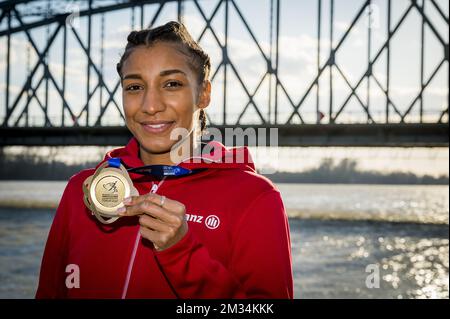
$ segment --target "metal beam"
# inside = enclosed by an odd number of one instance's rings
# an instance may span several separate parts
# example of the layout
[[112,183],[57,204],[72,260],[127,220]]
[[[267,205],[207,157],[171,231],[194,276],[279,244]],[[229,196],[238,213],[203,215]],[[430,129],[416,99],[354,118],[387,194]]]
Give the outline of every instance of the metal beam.
[[[64,13],[62,14],[58,14],[49,18],[44,19],[34,22],[25,24],[18,27],[12,28],[8,30],[0,30],[0,37],[11,33],[11,34],[43,26],[57,22],[64,22],[65,20],[71,13]],[[79,12],[79,17],[115,11],[137,6],[138,4],[133,1],[112,5],[107,5],[95,8],[91,10],[83,10]],[[163,4],[167,2],[172,2],[178,0],[141,0],[138,5],[155,4]]]
[[[327,124],[280,125],[260,126],[243,125],[238,127],[244,132],[248,129],[254,128],[258,135],[258,128],[263,128],[266,135],[266,141],[270,141],[270,129],[278,128],[278,146],[343,146],[366,147],[416,147],[420,146],[431,147],[449,147],[448,123],[436,124],[432,123],[412,124],[403,123],[403,124]],[[107,127],[13,127],[0,127],[0,146],[20,145],[31,146],[53,146],[86,145],[108,146],[113,145],[125,145],[132,136],[125,126],[109,126]],[[219,125],[213,127],[219,129],[225,139],[226,134],[232,135],[236,127],[232,126]],[[237,135],[243,137],[242,133]]]

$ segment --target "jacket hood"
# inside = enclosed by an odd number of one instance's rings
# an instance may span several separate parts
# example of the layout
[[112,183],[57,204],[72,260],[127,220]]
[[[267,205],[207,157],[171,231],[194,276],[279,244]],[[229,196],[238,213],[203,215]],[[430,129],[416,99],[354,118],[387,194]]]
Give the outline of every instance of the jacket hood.
[[[188,158],[178,164],[179,166],[187,169],[208,168],[224,169],[231,168],[238,168],[251,171],[256,172],[255,166],[248,147],[234,147],[228,148],[221,143],[216,141],[207,142],[202,144],[202,154]],[[120,158],[125,165],[129,167],[139,167],[145,165],[139,157],[139,144],[136,138],[133,137],[125,147],[118,148],[108,152],[105,156],[103,161],[97,166],[111,158]]]

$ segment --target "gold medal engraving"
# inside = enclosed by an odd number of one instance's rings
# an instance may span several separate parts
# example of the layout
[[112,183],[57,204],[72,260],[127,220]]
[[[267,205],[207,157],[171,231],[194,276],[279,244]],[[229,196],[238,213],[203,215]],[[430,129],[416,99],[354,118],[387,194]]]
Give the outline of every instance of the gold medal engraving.
[[97,201],[106,207],[114,207],[118,205],[123,201],[125,192],[125,187],[122,181],[116,176],[112,175],[108,175],[99,180],[96,186],[95,192]]
[[120,168],[107,167],[108,163],[106,161],[97,169],[93,176],[90,176],[83,182],[84,203],[92,212],[99,221],[106,224],[112,223],[119,218],[116,212],[118,208],[123,206],[123,199],[130,196],[137,196],[138,192],[134,186],[124,166],[120,164]]

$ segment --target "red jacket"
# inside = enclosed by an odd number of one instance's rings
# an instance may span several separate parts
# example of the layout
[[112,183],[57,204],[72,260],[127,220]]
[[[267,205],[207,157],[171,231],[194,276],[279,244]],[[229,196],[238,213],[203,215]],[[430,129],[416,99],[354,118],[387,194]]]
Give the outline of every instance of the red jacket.
[[[51,227],[43,256],[36,298],[121,298],[129,267],[131,271],[126,298],[293,298],[293,285],[289,225],[280,194],[271,181],[256,173],[247,148],[226,148],[217,142],[215,151],[209,155],[216,160],[221,159],[223,163],[210,163],[205,160],[200,163],[185,162],[179,165],[186,168],[209,168],[201,172],[177,178],[167,178],[158,189],[157,193],[185,204],[189,229],[181,241],[163,251],[155,251],[151,242],[141,238],[135,255],[134,264],[130,262],[139,226],[137,217],[124,217],[109,225],[100,224],[83,203],[82,182],[93,173],[93,169],[83,170],[70,179],[62,197]],[[113,150],[105,156],[105,160],[112,157],[119,157],[130,167],[142,166],[143,162],[138,158],[139,146],[134,137],[126,147]],[[158,183],[157,178],[130,173],[131,177],[140,194],[148,193],[154,183]],[[66,270],[67,265],[78,265],[80,288],[67,288],[65,282],[74,269]],[[229,159],[240,153],[247,160],[243,163],[229,163]]]

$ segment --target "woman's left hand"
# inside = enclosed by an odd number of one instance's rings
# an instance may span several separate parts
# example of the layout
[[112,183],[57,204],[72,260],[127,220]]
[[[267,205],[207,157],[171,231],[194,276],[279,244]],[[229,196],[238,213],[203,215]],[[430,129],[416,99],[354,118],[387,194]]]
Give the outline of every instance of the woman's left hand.
[[188,230],[188,225],[185,218],[186,210],[184,204],[166,197],[161,207],[162,196],[157,194],[150,193],[144,195],[134,196],[124,200],[123,202],[125,206],[117,211],[120,216],[131,216],[140,215],[139,219],[141,236],[153,242],[155,249],[160,251],[168,248],[182,239]]

